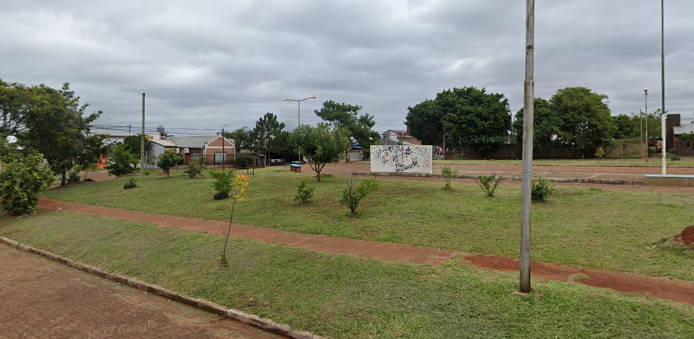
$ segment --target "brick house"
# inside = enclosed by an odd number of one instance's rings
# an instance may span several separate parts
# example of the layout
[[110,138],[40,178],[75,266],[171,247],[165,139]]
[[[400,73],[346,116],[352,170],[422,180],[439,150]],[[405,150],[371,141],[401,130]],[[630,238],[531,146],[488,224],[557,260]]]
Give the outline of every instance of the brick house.
[[691,137],[682,137],[683,135],[694,136],[694,123],[684,122],[680,114],[668,114],[666,118],[666,133],[667,149],[675,149],[675,154],[682,156],[694,156],[694,139]]
[[151,140],[149,154],[157,157],[165,151],[173,151],[179,153],[183,156],[183,165],[188,165],[190,162],[204,159],[204,164],[208,165],[235,164],[235,146],[233,141],[220,135],[216,136],[201,136],[179,137],[165,137],[158,133],[154,133]]

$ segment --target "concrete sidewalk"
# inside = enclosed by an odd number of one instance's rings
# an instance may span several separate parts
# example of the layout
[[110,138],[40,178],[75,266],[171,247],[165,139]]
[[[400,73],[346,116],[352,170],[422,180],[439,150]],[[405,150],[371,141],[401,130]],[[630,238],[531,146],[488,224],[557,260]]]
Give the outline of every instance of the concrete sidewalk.
[[97,277],[28,253],[19,251],[4,244],[0,244],[0,299],[2,303],[0,310],[0,338],[150,338],[202,338],[277,339],[282,337],[187,306]]
[[[519,265],[514,258],[469,254],[457,251],[398,244],[285,232],[273,229],[241,225],[232,225],[232,237],[270,243],[281,244],[313,251],[350,255],[356,257],[365,257],[388,261],[438,265],[457,257],[463,258],[471,265],[501,271],[518,271]],[[587,285],[685,303],[694,305],[694,284],[631,274],[610,272],[590,269],[580,269],[556,264],[533,262],[531,265],[534,278],[561,281],[571,281],[573,276],[579,274],[589,276],[577,282]],[[225,222],[204,220],[155,214],[46,199],[41,199],[38,208],[49,210],[64,211],[151,224],[166,228],[175,228],[224,236],[228,226]]]

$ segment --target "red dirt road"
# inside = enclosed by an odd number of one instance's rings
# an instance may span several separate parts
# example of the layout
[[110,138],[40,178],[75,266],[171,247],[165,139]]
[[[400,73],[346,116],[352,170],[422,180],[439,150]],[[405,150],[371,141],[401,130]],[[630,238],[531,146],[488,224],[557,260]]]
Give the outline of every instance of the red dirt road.
[[[379,259],[384,261],[407,262],[435,265],[443,263],[455,257],[462,257],[474,266],[501,271],[518,271],[519,264],[514,258],[473,255],[456,251],[389,243],[384,243],[306,234],[284,232],[272,229],[240,225],[233,225],[232,230],[232,237],[291,246],[316,251]],[[694,283],[674,281],[670,280],[630,274],[593,270],[578,269],[567,266],[536,262],[531,264],[533,277],[540,279],[577,282],[592,286],[612,289],[618,291],[674,301],[694,305]],[[42,199],[39,204],[41,209],[66,211],[144,223],[154,224],[160,227],[171,227],[186,230],[213,234],[223,236],[228,223],[154,214],[52,200]],[[576,279],[582,277],[586,279]]]

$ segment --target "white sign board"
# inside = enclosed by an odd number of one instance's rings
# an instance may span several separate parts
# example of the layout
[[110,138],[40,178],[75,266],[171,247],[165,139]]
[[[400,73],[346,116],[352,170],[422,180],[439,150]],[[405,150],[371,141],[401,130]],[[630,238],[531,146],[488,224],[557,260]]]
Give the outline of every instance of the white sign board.
[[417,173],[432,173],[432,146],[406,145],[372,145],[370,149],[371,169],[372,172],[394,172]]

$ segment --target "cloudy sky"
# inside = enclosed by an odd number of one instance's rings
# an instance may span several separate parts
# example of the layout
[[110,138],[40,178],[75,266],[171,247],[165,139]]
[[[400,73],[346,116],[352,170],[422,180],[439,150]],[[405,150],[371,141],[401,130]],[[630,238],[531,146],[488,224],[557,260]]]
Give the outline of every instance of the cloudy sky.
[[[175,134],[206,134],[205,129],[251,127],[264,112],[275,112],[291,129],[297,125],[297,105],[282,98],[301,99],[315,94],[319,99],[302,102],[302,123],[316,124],[319,120],[313,113],[326,99],[360,105],[377,119],[376,130],[402,129],[408,107],[435,96],[438,91],[452,87],[475,86],[507,95],[513,112],[522,106],[524,67],[525,1],[519,0],[389,0],[332,0],[134,1],[53,1],[3,0],[0,4],[0,76],[4,81],[55,86],[67,82],[93,109],[105,111],[98,125],[140,125],[141,93],[147,92],[147,128],[164,125]],[[660,107],[660,1],[609,0],[566,0],[558,1],[538,1],[536,19],[536,96],[549,98],[558,88],[583,85],[608,96],[613,114],[636,112],[644,106],[643,88],[649,88],[649,109]],[[666,0],[666,24],[667,110],[692,114],[694,110],[694,18],[694,4],[689,0]]]

